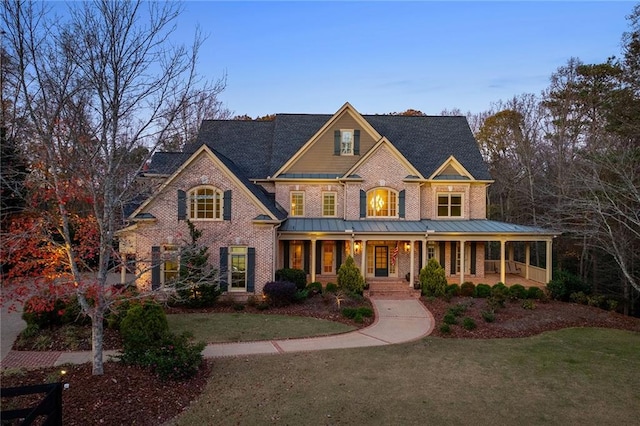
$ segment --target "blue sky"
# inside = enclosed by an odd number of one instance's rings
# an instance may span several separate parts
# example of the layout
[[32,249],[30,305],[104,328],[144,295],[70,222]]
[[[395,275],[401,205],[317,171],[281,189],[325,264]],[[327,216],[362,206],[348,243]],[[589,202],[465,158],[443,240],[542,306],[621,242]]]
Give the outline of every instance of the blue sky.
[[300,2],[192,1],[185,3],[185,10],[178,23],[180,33],[190,37],[198,23],[208,37],[202,49],[199,70],[205,76],[214,80],[227,72],[227,88],[220,96],[225,106],[236,114],[247,114],[253,117],[274,113],[333,113],[348,100],[360,113],[371,114],[417,109],[429,114],[438,114],[444,109],[458,108],[465,112],[479,112],[489,109],[491,103],[524,93],[539,93],[548,85],[550,74],[572,57],[577,57],[586,63],[604,62],[611,55],[620,56],[622,32],[629,30],[626,17],[632,10],[633,2]]

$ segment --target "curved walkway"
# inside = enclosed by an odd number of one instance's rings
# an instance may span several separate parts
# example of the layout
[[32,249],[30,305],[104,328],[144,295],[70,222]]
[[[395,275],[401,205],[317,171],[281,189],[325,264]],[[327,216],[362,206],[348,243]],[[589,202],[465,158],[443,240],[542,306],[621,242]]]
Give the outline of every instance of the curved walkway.
[[[376,315],[376,320],[371,326],[348,333],[319,337],[250,342],[211,344],[207,345],[203,352],[204,358],[262,354],[271,354],[387,345],[407,342],[419,339],[430,334],[434,326],[434,320],[432,315],[419,300],[413,299],[394,300],[375,298],[371,299]],[[91,360],[91,352],[31,352],[10,350],[6,355],[4,350],[1,365],[1,369],[25,367],[29,368],[62,365],[72,363],[85,363]],[[2,332],[5,335],[5,326],[7,318],[3,311]],[[116,355],[117,351],[105,351],[105,356]],[[8,343],[7,336],[3,336],[2,341],[3,346]]]

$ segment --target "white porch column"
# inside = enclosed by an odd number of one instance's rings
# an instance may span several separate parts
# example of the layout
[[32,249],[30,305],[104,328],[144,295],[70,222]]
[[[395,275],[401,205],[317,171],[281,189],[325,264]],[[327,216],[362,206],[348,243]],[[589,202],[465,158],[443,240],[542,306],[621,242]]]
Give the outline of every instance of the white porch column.
[[428,241],[426,237],[425,239],[421,241],[422,246],[423,244],[422,257],[422,266],[423,268],[427,265],[427,261]]
[[529,275],[530,257],[530,242],[526,242],[525,249],[525,279],[529,279]]
[[409,284],[410,288],[413,288],[414,279],[415,275],[414,270],[415,266],[414,253],[415,240],[410,240],[410,273]]
[[121,266],[120,283],[120,284],[124,285],[126,282],[126,274],[127,270],[126,259],[126,255],[123,255],[123,261]]
[[[460,283],[461,285],[464,281],[465,265],[465,245],[466,241],[464,240],[460,240]],[[454,255],[455,257],[455,252]]]
[[312,237],[311,242],[311,265],[309,265],[311,279],[311,283],[316,281],[316,255],[317,257],[316,248],[316,239]]
[[552,239],[550,239],[546,241],[546,282],[545,284],[552,280]]
[[506,284],[506,271],[505,252],[505,247],[506,241],[504,240],[500,240],[500,281],[505,284]]
[[361,241],[361,271],[362,275],[366,282],[366,248],[367,244],[366,242],[367,240],[363,238]]

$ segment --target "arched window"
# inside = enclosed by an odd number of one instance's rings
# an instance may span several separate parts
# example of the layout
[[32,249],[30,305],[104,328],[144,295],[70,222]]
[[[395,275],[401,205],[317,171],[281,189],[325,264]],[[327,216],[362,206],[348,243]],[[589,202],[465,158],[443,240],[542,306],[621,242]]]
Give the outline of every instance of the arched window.
[[205,186],[207,187],[198,187],[191,190],[188,195],[189,203],[189,218],[192,220],[222,220],[223,208],[223,193],[219,190],[213,187]]
[[384,188],[375,188],[367,192],[367,217],[398,217],[398,193],[392,189]]

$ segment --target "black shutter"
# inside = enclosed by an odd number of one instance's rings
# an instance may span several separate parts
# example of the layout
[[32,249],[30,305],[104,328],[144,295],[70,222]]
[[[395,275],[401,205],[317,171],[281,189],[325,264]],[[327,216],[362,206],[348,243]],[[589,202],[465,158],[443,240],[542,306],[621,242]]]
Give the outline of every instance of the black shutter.
[[470,273],[473,275],[477,274],[476,273],[476,242],[471,242],[470,251],[470,258],[471,256],[470,263]]
[[422,265],[423,259],[423,248],[424,242],[419,242],[418,251],[418,271],[420,271],[423,267],[423,263]]
[[304,259],[303,264],[303,268],[306,273],[309,274],[310,272],[310,241],[306,240],[303,244],[303,252],[304,250],[303,257]]
[[186,213],[187,215],[186,208],[186,192],[182,190],[178,190],[177,193],[177,210],[178,220],[186,220]]
[[353,151],[354,155],[359,155],[360,153],[360,130],[354,130],[354,147]]
[[366,217],[367,209],[367,195],[365,191],[361,189],[360,192],[360,218],[364,218]]
[[156,290],[160,288],[161,282],[161,255],[159,246],[153,246],[151,249],[151,286],[152,290]]
[[340,148],[341,140],[341,135],[339,130],[335,130],[334,133],[334,155],[340,155],[341,151],[341,146]]
[[318,275],[322,274],[322,241],[318,240],[317,242],[316,240],[316,256],[315,273]]
[[405,218],[405,190],[403,190],[399,192],[398,203],[399,201],[398,213],[400,218]]
[[456,262],[457,258],[456,253],[456,248],[457,244],[454,240],[450,242],[451,249],[450,270],[451,275],[455,275],[456,273]]
[[439,244],[439,261],[442,268],[446,267],[445,266],[445,242],[443,241],[442,240]]
[[224,292],[228,290],[228,275],[229,277],[228,270],[228,247],[220,247],[220,290]]
[[226,190],[225,192],[224,190],[223,203],[223,220],[231,220],[231,209],[232,191],[230,190]]
[[336,272],[342,264],[342,256],[344,248],[344,241],[338,240],[340,241],[336,241]]
[[283,240],[284,247],[284,251],[283,258],[284,256],[283,263],[283,268],[289,268],[290,254],[290,241],[286,240],[284,242]]
[[247,253],[247,292],[255,292],[255,248],[249,246]]

